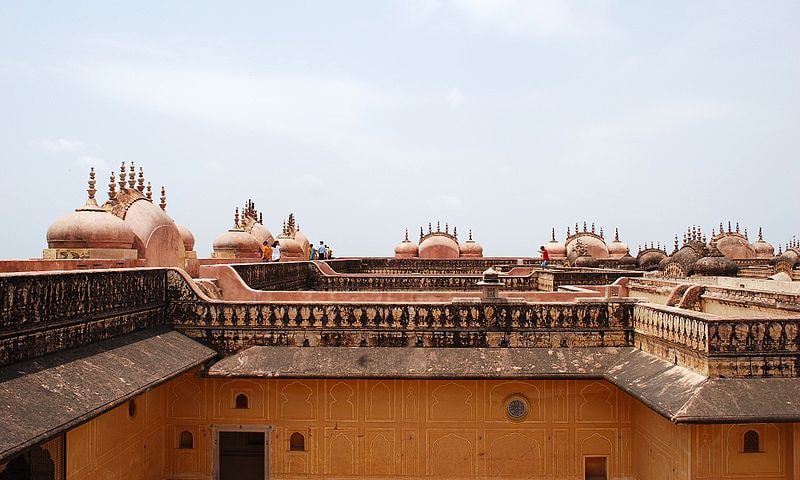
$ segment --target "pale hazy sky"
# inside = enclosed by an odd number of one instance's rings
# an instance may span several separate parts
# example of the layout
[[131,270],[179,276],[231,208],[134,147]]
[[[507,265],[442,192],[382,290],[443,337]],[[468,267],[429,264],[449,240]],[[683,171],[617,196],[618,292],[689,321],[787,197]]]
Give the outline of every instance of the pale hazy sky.
[[290,211],[312,241],[326,240],[339,255],[391,255],[407,226],[414,237],[428,221],[456,224],[464,237],[470,226],[487,255],[529,255],[549,237],[552,225],[562,241],[566,227],[586,220],[613,232],[615,225],[633,250],[643,241],[668,242],[692,223],[709,230],[721,221],[738,221],[754,235],[759,225],[776,246],[797,233],[800,134],[800,1],[664,1],[367,0],[302,2],[0,2],[0,142],[3,173],[0,177],[0,217],[5,225],[0,258],[40,257],[49,223],[84,203],[88,166],[98,169],[99,199],[104,202],[108,174],[123,161],[143,166],[148,181],[168,189],[168,213],[195,233],[198,255],[208,257],[214,237],[231,226],[234,207],[252,198],[263,212],[266,226],[275,234]]

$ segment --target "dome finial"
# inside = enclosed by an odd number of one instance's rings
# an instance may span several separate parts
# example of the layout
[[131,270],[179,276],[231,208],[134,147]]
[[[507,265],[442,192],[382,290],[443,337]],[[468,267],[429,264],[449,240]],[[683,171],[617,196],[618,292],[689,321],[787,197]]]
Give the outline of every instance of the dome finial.
[[165,211],[167,206],[166,199],[166,193],[165,188],[166,187],[162,186],[160,192],[160,206],[163,211]]
[[614,242],[619,242],[618,227],[615,227],[615,233]]
[[408,237],[408,228],[406,228],[405,231],[405,236],[404,240],[405,242],[409,242],[410,241]]
[[473,241],[472,235],[472,231],[470,227],[469,232],[468,239],[469,241]]
[[432,225],[430,221],[429,224],[429,228],[428,232],[429,234],[432,233]]
[[147,183],[146,194],[147,199],[151,200],[152,202],[152,196],[153,194],[152,189],[151,182],[148,181]]
[[135,176],[136,178],[134,162],[132,160],[129,167],[128,180],[128,184],[130,189],[134,189],[135,187]]
[[712,237],[713,239],[716,235],[715,228],[712,227]]
[[259,212],[259,222],[262,226],[263,224],[263,212]]
[[593,221],[591,224],[591,233],[595,233],[595,224]]
[[758,239],[759,241],[763,241],[762,231],[762,227],[759,227],[758,232]]
[[110,201],[114,200],[116,196],[116,181],[115,172],[112,170],[110,177],[108,195]]
[[551,238],[551,242],[556,242],[555,235],[555,229],[556,228],[552,227]]
[[731,226],[731,222],[729,220],[728,222],[728,227],[727,232],[730,233],[732,232]]
[[570,227],[567,227],[566,237],[569,238],[571,236]]
[[122,163],[121,161],[119,180],[119,184],[120,192],[122,192],[125,187],[126,183],[126,166],[124,160]]
[[238,206],[235,208],[234,223],[233,229],[240,229],[239,216],[239,210]]
[[421,225],[420,227],[420,241],[421,241],[424,235],[423,227]]
[[749,237],[747,228],[745,228],[744,231],[744,235],[746,240],[749,240]]
[[138,186],[137,188],[140,193],[143,193],[145,189],[145,182],[144,178],[143,167],[139,167],[138,182]]
[[457,227],[454,226],[453,235],[453,236],[457,241]]
[[587,232],[587,224],[585,220],[583,223],[583,232]]
[[445,233],[449,233],[449,226],[448,222],[446,222],[445,227]]
[[87,206],[91,205],[92,206],[98,206],[95,199],[96,190],[95,186],[96,184],[94,167],[90,167],[88,186],[87,192],[88,194]]
[[735,229],[736,233],[740,233],[739,222],[736,222],[736,226]]
[[435,231],[439,232],[441,231],[440,228],[440,223],[441,222],[437,221],[437,230]]
[[679,235],[675,234],[674,239],[674,251],[676,252],[678,251],[678,247],[679,243],[678,240],[678,236]]

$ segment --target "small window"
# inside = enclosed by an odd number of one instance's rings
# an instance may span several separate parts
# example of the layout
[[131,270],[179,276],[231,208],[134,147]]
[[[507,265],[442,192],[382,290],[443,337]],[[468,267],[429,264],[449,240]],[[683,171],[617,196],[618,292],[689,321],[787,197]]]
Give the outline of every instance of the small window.
[[607,480],[607,457],[585,457],[585,480]]
[[290,441],[289,442],[290,446],[289,451],[305,451],[305,442],[304,435],[298,432],[294,432],[290,437]]
[[191,432],[185,430],[180,433],[179,442],[179,449],[193,449],[193,436]]
[[235,396],[235,407],[233,408],[240,409],[248,409],[249,407],[249,399],[247,395],[243,393],[241,393]]
[[135,399],[131,399],[128,403],[128,414],[129,418],[133,419],[136,415],[137,411],[137,407]]
[[757,431],[753,430],[749,430],[744,434],[743,443],[743,453],[760,453],[759,436]]

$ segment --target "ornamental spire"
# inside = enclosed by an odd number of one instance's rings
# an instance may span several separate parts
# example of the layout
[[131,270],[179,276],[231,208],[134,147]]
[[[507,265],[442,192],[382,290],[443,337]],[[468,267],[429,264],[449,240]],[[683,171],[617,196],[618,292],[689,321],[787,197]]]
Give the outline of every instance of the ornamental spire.
[[143,193],[145,189],[145,182],[144,178],[143,167],[139,167],[138,182],[137,190],[141,193]]
[[152,201],[152,195],[153,195],[151,183],[149,182],[147,182],[146,195],[147,199]]
[[551,242],[556,242],[555,235],[555,229],[556,228],[552,227],[551,238]]
[[136,178],[134,162],[132,160],[129,167],[128,180],[128,184],[130,189],[134,189],[135,187],[135,176]]
[[618,233],[618,229],[619,228],[615,227],[615,233],[614,242],[620,242]]
[[121,162],[119,178],[119,187],[121,193],[125,187],[126,183],[126,166],[124,161],[122,162]]
[[114,200],[116,196],[116,180],[115,173],[113,170],[110,175],[108,195],[110,201]]
[[167,206],[166,199],[166,193],[165,188],[163,185],[161,188],[160,195],[161,193],[160,200],[160,205],[161,209],[165,211]]

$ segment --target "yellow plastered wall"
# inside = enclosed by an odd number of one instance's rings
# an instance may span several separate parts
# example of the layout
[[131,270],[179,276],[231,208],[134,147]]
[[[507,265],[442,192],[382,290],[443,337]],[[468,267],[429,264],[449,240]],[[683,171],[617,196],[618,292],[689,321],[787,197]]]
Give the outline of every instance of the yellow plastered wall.
[[[675,425],[640,403],[633,401],[633,435],[634,439],[633,466],[635,478],[661,480],[706,479],[794,479],[799,453],[794,446],[800,432],[797,425],[790,424],[696,425]],[[744,433],[754,429],[759,435],[759,453],[744,453]]]
[[[632,474],[632,398],[605,381],[405,380],[283,380],[210,379],[186,375],[167,384],[165,464],[167,478],[209,478],[212,470],[211,426],[246,424],[274,427],[270,439],[270,478],[445,477],[449,479],[494,477],[583,479],[584,456],[608,456],[609,478],[630,478]],[[528,402],[527,416],[521,421],[511,421],[506,413],[506,403],[514,395],[520,395]],[[289,451],[289,438],[296,431],[305,436],[305,451]],[[244,392],[249,398],[249,409],[235,409],[235,396]],[[194,440],[192,448],[180,448],[180,434],[188,431]]]
[[129,404],[125,403],[102,415],[66,433],[66,445],[67,480],[100,479],[114,479],[127,480],[163,478],[164,465],[165,385],[135,397],[135,415],[129,417]]

